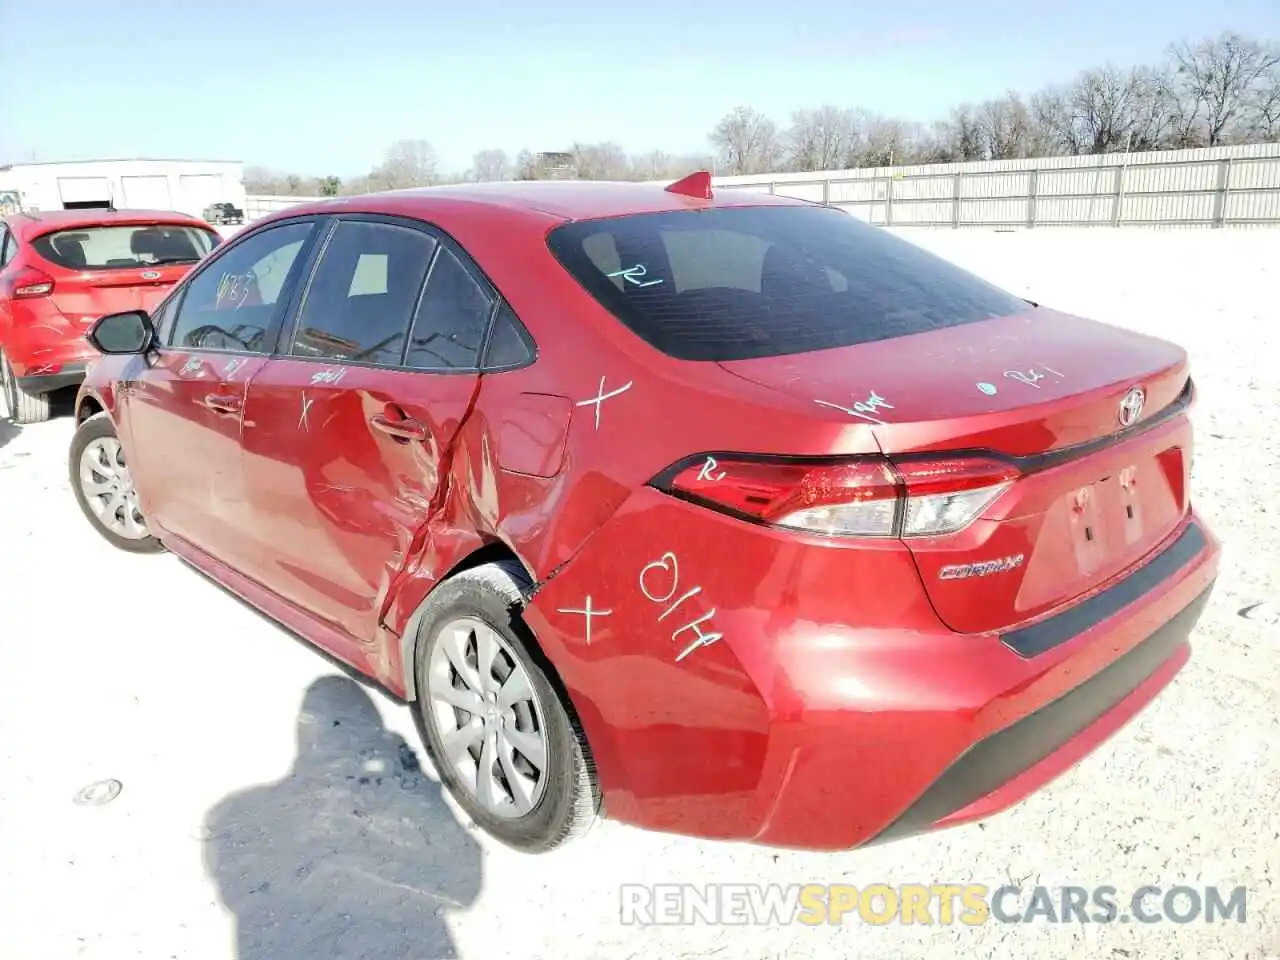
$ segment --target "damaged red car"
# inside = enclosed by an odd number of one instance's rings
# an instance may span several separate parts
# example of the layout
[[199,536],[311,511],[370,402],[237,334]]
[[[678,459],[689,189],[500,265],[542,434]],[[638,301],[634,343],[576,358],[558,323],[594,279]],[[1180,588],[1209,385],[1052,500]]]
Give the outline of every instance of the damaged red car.
[[53,392],[81,384],[87,363],[99,355],[84,337],[93,322],[103,315],[155,306],[193,265],[222,240],[206,222],[174,211],[115,210],[19,212],[0,221],[0,393],[9,416],[20,424],[48,420]]
[[82,385],[68,467],[78,503],[101,535],[128,551],[167,550],[412,706],[441,779],[482,829],[521,850],[546,851],[603,816],[657,830],[802,848],[846,849],[986,817],[1022,799],[1084,757],[1151,701],[1189,659],[1189,638],[1216,579],[1220,546],[1193,508],[1189,486],[1194,388],[1185,351],[1173,344],[1029,303],[840,210],[757,193],[715,192],[705,173],[669,185],[544,182],[470,185],[305,203],[256,222],[205,259],[157,308],[102,317],[90,337],[104,355]]

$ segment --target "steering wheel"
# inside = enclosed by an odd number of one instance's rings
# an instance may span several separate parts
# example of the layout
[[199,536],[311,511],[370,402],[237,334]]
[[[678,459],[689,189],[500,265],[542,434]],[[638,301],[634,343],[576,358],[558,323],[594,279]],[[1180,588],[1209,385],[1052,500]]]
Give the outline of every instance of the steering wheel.
[[207,324],[194,328],[183,337],[183,345],[190,348],[235,349],[252,350],[251,345],[216,324]]

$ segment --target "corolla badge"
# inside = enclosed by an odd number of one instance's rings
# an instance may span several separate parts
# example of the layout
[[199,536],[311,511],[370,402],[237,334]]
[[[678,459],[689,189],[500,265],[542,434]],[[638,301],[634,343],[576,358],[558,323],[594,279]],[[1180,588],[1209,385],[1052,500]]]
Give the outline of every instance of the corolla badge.
[[940,580],[964,579],[974,577],[981,577],[1013,570],[1021,566],[1025,558],[1022,553],[993,560],[967,564],[948,565],[941,568],[938,575]]
[[1142,412],[1145,402],[1145,392],[1139,387],[1133,387],[1125,396],[1120,403],[1118,410],[1118,419],[1121,427],[1128,427],[1136,423]]
[[158,271],[149,270],[141,272],[140,277],[144,280],[152,280],[160,278],[163,275]]

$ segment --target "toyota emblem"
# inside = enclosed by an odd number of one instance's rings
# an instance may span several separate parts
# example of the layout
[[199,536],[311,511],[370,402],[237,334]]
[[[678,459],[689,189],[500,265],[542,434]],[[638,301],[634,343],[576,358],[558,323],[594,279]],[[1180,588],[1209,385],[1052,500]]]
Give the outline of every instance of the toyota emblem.
[[162,274],[158,271],[149,270],[147,271],[143,271],[140,275],[141,279],[148,280],[152,280],[160,278]]
[[1142,412],[1145,401],[1145,392],[1139,387],[1133,387],[1124,397],[1120,403],[1118,411],[1118,419],[1122,427],[1128,427],[1136,423]]

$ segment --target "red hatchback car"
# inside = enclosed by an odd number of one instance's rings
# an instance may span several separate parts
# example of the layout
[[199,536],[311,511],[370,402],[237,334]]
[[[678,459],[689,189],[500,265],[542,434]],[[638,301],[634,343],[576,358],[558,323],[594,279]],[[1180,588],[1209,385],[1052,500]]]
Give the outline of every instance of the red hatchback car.
[[413,706],[441,778],[480,826],[513,847],[544,851],[579,832],[600,814],[658,830],[806,848],[849,848],[987,816],[1025,797],[1087,754],[1153,698],[1189,658],[1188,639],[1215,582],[1220,547],[1193,509],[1188,488],[1193,392],[1186,353],[1174,344],[1031,304],[839,210],[751,192],[714,196],[704,173],[669,186],[561,182],[473,185],[331,200],[287,209],[254,224],[212,254],[154,311],[101,318],[91,336],[105,354],[81,389],[69,473],[84,514],[112,543],[136,551],[166,549]]
[[185,272],[222,240],[206,222],[172,211],[93,210],[14,214],[0,221],[0,387],[9,415],[20,424],[48,419],[50,394],[59,388],[76,386],[82,381],[86,362],[98,355],[83,336],[95,319],[108,314],[153,307]]

